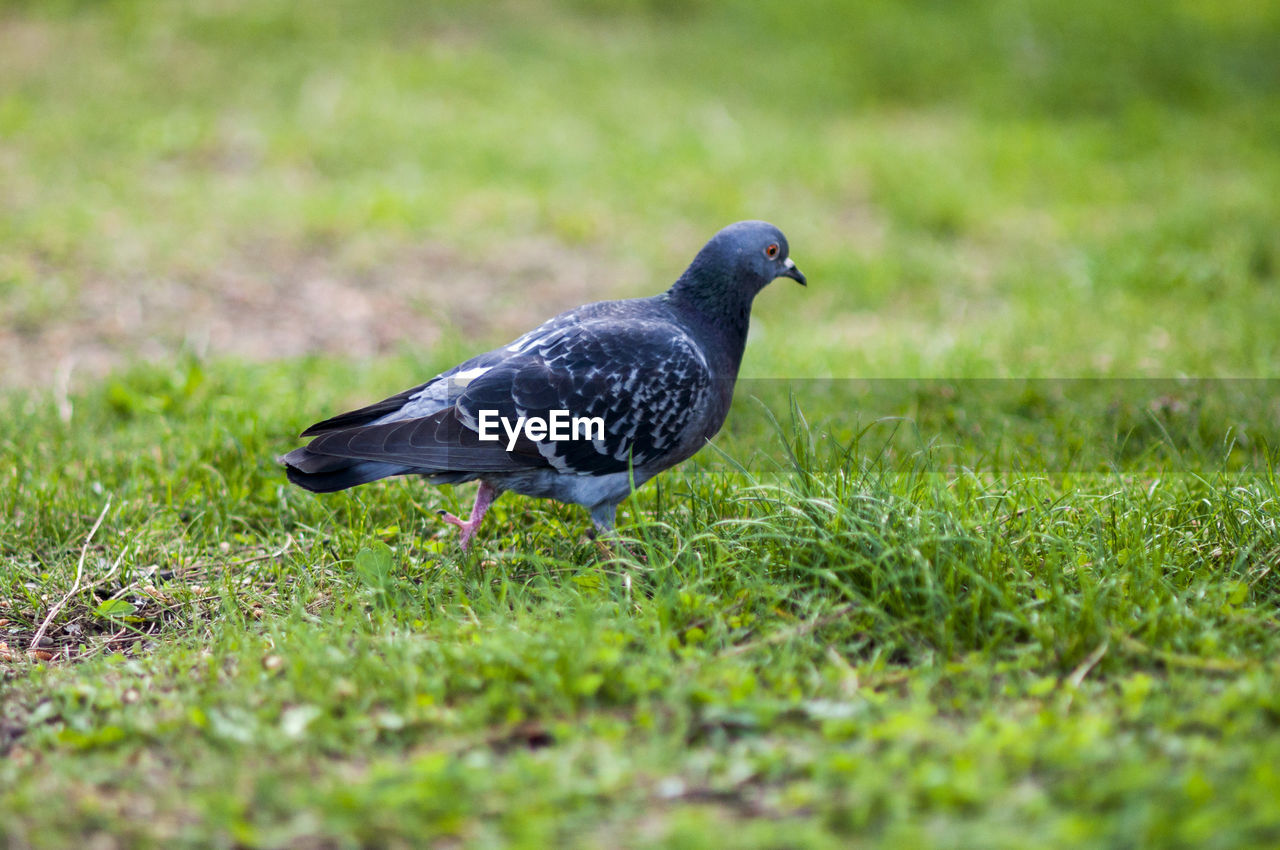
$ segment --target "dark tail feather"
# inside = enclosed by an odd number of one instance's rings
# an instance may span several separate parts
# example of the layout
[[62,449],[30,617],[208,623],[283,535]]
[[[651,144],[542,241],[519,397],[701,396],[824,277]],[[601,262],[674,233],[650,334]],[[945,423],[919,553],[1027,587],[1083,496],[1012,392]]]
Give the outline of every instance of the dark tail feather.
[[335,492],[395,475],[415,472],[413,468],[398,464],[329,456],[311,452],[304,447],[288,453],[279,459],[285,466],[288,479],[293,483],[313,492],[322,493]]

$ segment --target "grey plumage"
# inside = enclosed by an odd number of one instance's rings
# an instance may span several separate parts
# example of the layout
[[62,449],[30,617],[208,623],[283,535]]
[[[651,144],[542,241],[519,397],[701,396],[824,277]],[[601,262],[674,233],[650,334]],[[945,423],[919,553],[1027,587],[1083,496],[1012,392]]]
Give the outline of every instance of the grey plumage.
[[[720,429],[728,410],[744,348],[752,299],[766,285],[780,275],[806,282],[789,258],[786,237],[769,223],[752,221],[734,224],[715,234],[669,291],[653,297],[588,304],[555,317],[506,346],[478,355],[418,386],[367,407],[319,422],[302,433],[313,441],[281,458],[291,482],[317,492],[332,492],[394,475],[418,474],[437,484],[482,481],[470,523],[446,515],[446,519],[462,528],[464,549],[490,501],[505,490],[583,505],[599,529],[611,530],[617,506],[636,486],[693,455]],[[600,417],[605,428],[590,439],[552,440],[519,435],[510,447],[505,432],[499,442],[480,440],[481,418],[549,417],[557,410],[585,419]]]

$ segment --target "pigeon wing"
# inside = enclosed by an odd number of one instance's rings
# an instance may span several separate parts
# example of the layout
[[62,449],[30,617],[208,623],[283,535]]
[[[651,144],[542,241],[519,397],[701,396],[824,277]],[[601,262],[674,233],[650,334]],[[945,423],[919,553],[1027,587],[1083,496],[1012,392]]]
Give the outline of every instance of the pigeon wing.
[[300,436],[305,437],[366,425],[402,409],[438,378],[357,410],[346,412],[314,424],[307,428]]
[[[473,368],[476,374],[450,392],[452,403],[426,416],[329,430],[316,437],[307,449],[324,454],[402,464],[429,471],[511,472],[547,467],[563,474],[602,475],[653,462],[679,449],[690,430],[698,426],[711,399],[711,374],[704,357],[689,335],[667,323],[622,323],[609,320],[562,327],[527,341],[494,365]],[[536,416],[551,422],[553,414],[567,420],[599,420],[604,424],[565,440],[531,440],[522,429],[510,450],[507,430],[495,424],[504,419],[512,426]],[[412,399],[422,386],[369,408],[389,409],[393,399]],[[481,440],[482,416],[491,424],[489,434],[499,439]]]

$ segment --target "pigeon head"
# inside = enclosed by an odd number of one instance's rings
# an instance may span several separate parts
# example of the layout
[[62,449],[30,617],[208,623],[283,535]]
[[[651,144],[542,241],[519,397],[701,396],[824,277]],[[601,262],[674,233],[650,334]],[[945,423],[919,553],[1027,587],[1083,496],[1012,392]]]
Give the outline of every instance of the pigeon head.
[[806,279],[790,258],[788,242],[779,229],[765,221],[742,221],[723,228],[701,249],[688,268],[672,287],[672,293],[695,304],[706,312],[744,316],[756,294],[777,277],[788,277],[806,286]]

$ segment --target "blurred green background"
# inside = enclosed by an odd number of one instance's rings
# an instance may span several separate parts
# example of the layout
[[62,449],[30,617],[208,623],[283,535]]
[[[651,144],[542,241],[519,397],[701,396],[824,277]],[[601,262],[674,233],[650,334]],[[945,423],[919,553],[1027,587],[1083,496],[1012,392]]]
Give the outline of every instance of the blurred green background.
[[812,284],[808,292],[775,287],[762,296],[744,374],[787,377],[1268,375],[1275,372],[1280,314],[1280,3],[1245,0],[1162,2],[608,2],[409,3],[386,0],[9,2],[0,7],[0,360],[0,380],[12,387],[87,380],[133,360],[165,358],[182,349],[258,359],[308,354],[366,357],[401,348],[459,353],[498,342],[582,300],[653,293],[667,286],[715,229],[740,218],[767,218],[783,228]]

